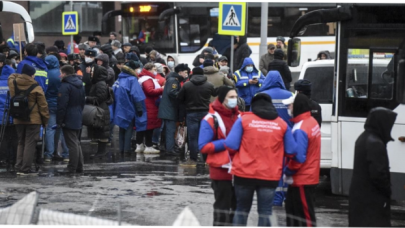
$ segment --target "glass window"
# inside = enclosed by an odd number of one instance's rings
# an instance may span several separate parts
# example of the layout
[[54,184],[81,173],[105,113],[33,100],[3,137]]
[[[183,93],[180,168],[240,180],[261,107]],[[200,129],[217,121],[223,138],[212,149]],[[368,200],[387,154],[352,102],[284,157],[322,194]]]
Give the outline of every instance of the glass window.
[[[393,90],[395,73],[393,67],[393,62],[391,65],[390,63],[395,53],[389,53],[379,52],[381,53],[374,52],[372,62],[372,83],[371,87],[370,96],[373,99],[386,99],[391,100],[393,97]],[[389,57],[392,56],[391,59],[385,57]]]
[[304,79],[308,80],[312,83],[311,98],[315,101],[319,103],[329,104],[333,103],[333,84],[334,72],[334,68],[333,66],[331,67],[316,67],[308,68],[305,73],[304,78]]
[[[29,12],[31,16],[34,28],[35,28],[35,33],[57,34],[61,34],[62,14],[65,11],[71,11],[71,7],[69,1],[29,1]],[[80,32],[88,32],[101,31],[101,24],[103,13],[103,6],[110,3],[92,2],[78,2],[74,1],[73,4],[73,11],[77,11],[79,16],[79,26]]]
[[350,58],[351,56],[368,57],[370,52],[368,49],[348,49],[348,61],[346,69],[346,97],[351,98],[367,98],[368,94],[368,86],[369,64],[369,58]]

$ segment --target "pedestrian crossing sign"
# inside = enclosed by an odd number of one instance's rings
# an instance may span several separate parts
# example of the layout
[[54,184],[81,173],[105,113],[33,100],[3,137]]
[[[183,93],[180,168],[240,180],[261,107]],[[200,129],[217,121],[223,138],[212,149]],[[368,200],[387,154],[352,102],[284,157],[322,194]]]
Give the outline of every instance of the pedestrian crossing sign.
[[62,34],[65,35],[76,35],[79,33],[78,16],[78,12],[76,11],[73,11],[69,12],[63,12],[62,17]]
[[218,34],[223,35],[233,35],[244,36],[245,34],[246,11],[246,3],[242,2],[235,3],[227,2],[220,2],[219,5]]

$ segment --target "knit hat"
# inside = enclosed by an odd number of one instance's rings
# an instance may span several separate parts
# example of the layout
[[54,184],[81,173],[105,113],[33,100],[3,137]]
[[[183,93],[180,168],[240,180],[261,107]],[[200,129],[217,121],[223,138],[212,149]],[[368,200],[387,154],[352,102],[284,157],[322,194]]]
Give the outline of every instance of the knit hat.
[[115,35],[113,36],[117,37],[117,33],[115,32],[111,32],[110,35]]
[[22,69],[22,74],[25,74],[29,76],[35,75],[36,71],[35,68],[27,64],[24,64],[23,68]]
[[126,59],[128,60],[139,61],[139,60],[138,56],[134,53],[129,53],[126,55]]
[[[178,64],[175,68],[175,72],[177,73],[181,71],[184,71],[188,69],[188,65],[183,63],[182,64]],[[202,70],[200,67],[199,70],[200,68],[202,72]],[[194,73],[194,70],[193,71]],[[203,75],[203,72],[202,73]]]
[[312,83],[308,80],[304,79],[304,80],[301,79],[294,83],[294,89],[297,91],[301,92],[306,95],[309,96],[311,96],[311,91]]
[[218,60],[218,62],[225,61],[229,62],[228,61],[228,58],[225,56],[221,56]]
[[86,50],[88,48],[87,45],[83,44],[79,44],[78,46],[79,50]]
[[100,36],[103,34],[101,32],[97,31],[93,32],[93,34],[94,38],[96,36]]
[[97,42],[97,38],[94,36],[89,36],[88,39],[88,41],[92,41]]
[[134,70],[142,67],[141,66],[139,63],[140,62],[131,61],[129,61],[124,64],[124,65],[129,67],[130,68]]
[[192,73],[193,71],[193,75],[203,75],[204,73],[203,69],[199,68],[201,67],[195,67],[197,68],[193,68]]
[[85,54],[85,56],[96,57],[97,53],[95,50],[91,49],[86,49]]
[[57,40],[54,42],[54,46],[59,47],[57,48],[62,49],[64,46],[65,45],[63,40]]
[[80,35],[75,35],[74,34],[73,39],[76,44],[79,44],[82,38]]
[[113,40],[111,43],[111,45],[116,47],[119,48],[121,47],[121,43],[117,40]]
[[209,66],[213,66],[214,62],[210,59],[206,59],[203,63],[203,67]]
[[284,43],[285,42],[285,38],[281,36],[278,36],[276,39],[276,41],[282,41]]
[[209,59],[214,60],[215,58],[215,56],[213,54],[209,53],[204,56],[204,60]]
[[67,53],[61,52],[59,52],[59,55],[62,57],[66,58],[69,57],[65,54]]
[[157,70],[157,73],[161,74],[164,73],[163,70],[163,65],[159,63],[154,63],[155,66]]
[[52,46],[47,48],[46,49],[46,54],[53,53],[59,53],[58,49],[54,46]]
[[218,97],[219,102],[222,103],[224,102],[225,98],[229,91],[234,90],[236,91],[236,88],[232,86],[223,85],[219,87],[218,87],[217,91]]
[[80,59],[79,55],[74,53],[72,53],[68,55],[68,60],[75,60]]
[[275,45],[272,43],[268,44],[267,50],[268,49],[275,49]]

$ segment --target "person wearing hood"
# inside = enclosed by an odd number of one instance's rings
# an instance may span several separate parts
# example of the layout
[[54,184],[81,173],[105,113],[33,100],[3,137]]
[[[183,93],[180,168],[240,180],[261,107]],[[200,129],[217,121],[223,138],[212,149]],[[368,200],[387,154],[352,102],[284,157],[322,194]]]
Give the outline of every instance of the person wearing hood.
[[387,227],[391,226],[391,193],[392,195],[391,185],[390,168],[387,147],[388,142],[395,140],[391,137],[391,132],[398,114],[384,107],[378,107],[370,110],[364,127],[364,131],[357,139],[355,144],[354,153],[353,173],[349,191],[349,226],[366,227]]
[[87,97],[88,96],[90,92],[92,85],[91,81],[92,83],[91,69],[97,64],[95,60],[97,53],[95,50],[90,49],[86,49],[85,54],[85,61],[82,62],[80,66],[83,75],[82,79],[85,87],[85,92]]
[[164,65],[166,65],[166,63],[164,59],[162,58],[160,53],[155,50],[152,50],[149,54],[149,58],[151,62],[156,63],[160,63]]
[[287,217],[287,226],[316,226],[316,220],[314,206],[314,192],[316,187],[319,182],[320,164],[321,132],[317,121],[311,115],[311,104],[309,98],[303,94],[299,93],[297,95],[283,101],[284,104],[288,106],[289,113],[292,118],[291,120],[294,124],[293,131],[294,138],[296,139],[296,153],[287,163],[284,173],[283,179],[289,184],[285,204],[286,215],[292,215]]
[[166,85],[163,90],[162,100],[159,106],[158,118],[162,119],[164,125],[165,133],[165,147],[167,155],[173,155],[175,156],[179,154],[175,150],[175,140],[176,122],[184,122],[184,111],[176,98],[181,88],[181,82],[183,82],[188,75],[187,72],[188,64],[180,64],[175,67],[175,71],[170,73],[167,77]]
[[218,96],[213,103],[210,104],[209,112],[201,122],[201,126],[199,132],[199,138],[198,142],[200,151],[207,156],[206,162],[209,166],[209,170],[211,182],[211,186],[214,191],[215,202],[214,203],[214,226],[232,226],[232,222],[236,205],[235,191],[232,182],[232,175],[228,173],[228,168],[225,166],[230,163],[233,158],[223,145],[226,137],[230,132],[233,125],[240,115],[237,104],[237,93],[235,87],[223,85],[223,86],[218,87]]
[[187,132],[188,140],[188,144],[190,151],[190,159],[180,165],[187,166],[196,166],[197,162],[198,154],[200,153],[198,145],[199,132],[200,124],[201,120],[205,117],[209,110],[210,99],[212,95],[216,96],[214,86],[208,81],[207,77],[203,75],[203,69],[197,67],[192,70],[193,74],[189,82],[184,83],[177,97],[178,101],[185,106],[187,115],[186,116]]
[[233,62],[234,60],[234,66],[233,64],[234,69],[241,69],[244,64],[244,60],[250,56],[252,52],[250,48],[247,43],[247,37],[245,36],[239,36],[238,41],[236,44],[234,44],[236,47],[234,53],[234,57]]
[[106,82],[108,76],[108,72],[106,68],[97,65],[93,65],[90,71],[91,81],[91,87],[89,93],[86,97],[86,104],[95,104],[104,110],[104,114],[103,117],[105,125],[101,128],[87,127],[88,131],[89,138],[93,140],[98,142],[98,148],[97,152],[94,156],[102,156],[106,154],[106,148],[109,140],[110,134],[110,111],[108,106],[106,102],[109,100],[109,95],[108,86]]
[[44,92],[46,92],[48,85],[48,78],[47,73],[48,75],[48,69],[45,62],[42,58],[38,58],[37,56],[39,52],[38,45],[33,44],[31,43],[32,44],[27,44],[25,50],[27,56],[26,56],[24,60],[20,62],[17,68],[16,73],[20,74],[22,73],[22,69],[25,64],[27,64],[35,68],[35,79],[42,88]]
[[157,79],[160,85],[160,86],[164,86],[166,82],[164,71],[164,67],[166,67],[166,66],[160,63],[154,63],[155,66],[158,74],[156,75],[156,79]]
[[159,105],[163,91],[163,88],[159,84],[156,78],[157,72],[156,68],[153,63],[147,63],[139,75],[138,81],[141,86],[146,98],[144,102],[142,102],[144,112],[147,117],[147,121],[146,126],[141,127],[137,127],[136,142],[136,153],[152,153],[156,154],[161,152],[153,147],[152,138],[154,129],[161,127],[162,121],[158,117]]
[[149,62],[148,59],[145,58],[140,55],[140,51],[138,47],[134,45],[132,47],[131,45],[130,52],[131,53],[135,53],[137,56],[139,60],[144,65]]
[[100,52],[99,50],[98,54],[103,54],[103,53],[108,55],[109,61],[109,66],[112,67],[117,63],[117,60],[114,54],[113,53],[113,49],[111,45],[109,44],[105,44],[100,47]]
[[290,84],[292,80],[291,72],[286,62],[283,60],[284,54],[283,50],[279,49],[276,49],[274,53],[274,60],[267,65],[268,72],[275,70],[279,72],[284,82],[284,84],[287,90],[290,90]]
[[[81,41],[82,37],[79,35],[74,35],[73,38],[73,44],[74,46],[73,53],[78,54],[79,54],[79,45]],[[71,54],[71,44],[69,41],[67,48],[67,54]]]
[[28,120],[24,119],[16,118],[13,119],[17,132],[18,136],[17,161],[15,167],[18,175],[34,175],[38,173],[30,168],[35,159],[37,138],[40,133],[41,124],[43,126],[47,125],[49,117],[48,104],[47,104],[44,92],[38,85],[37,81],[34,79],[36,72],[35,68],[29,64],[24,64],[21,68],[21,74],[16,73],[12,74],[8,77],[8,85],[10,92],[10,97],[14,97],[16,94],[16,89],[23,90],[28,90],[31,86],[35,85],[27,97],[28,101],[28,107],[33,107],[29,115]]
[[69,65],[64,65],[60,70],[61,81],[57,101],[56,127],[62,129],[69,152],[69,162],[66,170],[62,171],[72,175],[78,173],[83,173],[84,160],[80,142],[79,140],[82,127],[82,114],[86,99],[82,81],[78,75],[76,75],[73,67]]
[[[203,67],[204,75],[205,77],[206,75],[208,82],[209,82],[214,85],[214,88],[217,88],[223,85],[226,85],[233,86],[234,84],[228,77],[221,72],[215,67],[214,68],[214,64],[213,60],[209,59],[208,59],[203,62],[204,69]],[[213,102],[215,100],[216,96],[212,96],[210,100],[210,102]]]
[[60,67],[58,59],[52,55],[48,55],[45,59],[48,69],[48,88],[45,94],[46,100],[48,104],[49,114],[50,117],[46,129],[46,135],[44,157],[47,163],[51,162],[54,155],[57,156],[55,152],[55,136],[57,133],[58,135],[56,138],[61,140],[63,149],[62,158],[64,162],[69,162],[69,151],[67,147],[61,131],[57,131],[52,127],[56,124],[57,108],[57,104],[59,92],[59,87],[61,86],[60,73]]
[[269,44],[267,50],[268,52],[262,56],[261,55],[259,66],[259,68],[265,76],[268,72],[267,68],[270,62],[272,62],[274,60],[274,56],[275,50],[276,48],[274,44]]
[[277,111],[272,102],[272,98],[268,95],[263,93],[258,93],[252,100],[252,112],[247,112],[235,122],[230,132],[227,136],[224,144],[229,153],[234,156],[230,173],[234,176],[234,182],[237,204],[235,214],[233,221],[233,226],[246,226],[249,212],[251,208],[254,193],[256,190],[257,198],[258,213],[259,215],[258,226],[271,226],[269,218],[272,213],[272,205],[277,185],[282,175],[284,155],[293,156],[296,152],[296,142],[291,132],[291,128],[279,116]]
[[238,70],[234,72],[234,76],[237,89],[238,87],[238,96],[242,98],[245,102],[245,110],[249,112],[252,98],[255,95],[262,85],[265,79],[263,75],[260,70],[255,67],[252,58],[245,58],[242,65]]
[[213,55],[213,49],[211,47],[207,47],[205,48],[204,48],[200,54],[196,56],[193,62],[193,66],[197,67],[203,64],[204,60],[205,60],[205,56],[209,54]]
[[19,54],[14,50],[10,50],[9,55],[8,54],[7,59],[10,59],[12,62],[12,66],[14,69],[18,69],[17,68],[18,65],[17,60],[19,60]]
[[178,65],[178,61],[176,56],[174,55],[168,55],[166,61],[167,59],[167,67],[169,68],[170,72],[174,72],[176,70],[174,70],[177,65]]
[[15,71],[10,60],[6,60],[6,65],[3,66],[0,77],[0,123],[0,127],[6,126],[0,150],[3,155],[3,158],[6,158],[7,164],[10,171],[14,171],[14,166],[16,162],[16,154],[18,142],[18,136],[16,130],[15,125],[12,124],[12,118],[3,122],[3,116],[5,108],[6,103],[6,99],[11,99],[6,95],[9,91],[8,82],[7,82],[10,75],[15,73]]
[[138,75],[141,68],[139,63],[132,61],[128,61],[122,66],[121,71],[113,86],[113,89],[115,97],[113,105],[114,114],[113,123],[119,127],[119,148],[121,153],[131,154],[131,139],[134,126],[140,127],[134,123],[141,123],[141,119],[143,115],[142,101],[145,101],[145,96],[138,82]]
[[328,51],[323,51],[319,52],[317,56],[317,60],[322,60],[331,59],[330,52]]
[[109,59],[107,54],[100,54],[95,58],[97,65],[102,66],[106,69],[107,69],[108,75],[107,80],[106,78],[106,82],[111,88],[115,81],[115,73],[113,69],[109,66]]

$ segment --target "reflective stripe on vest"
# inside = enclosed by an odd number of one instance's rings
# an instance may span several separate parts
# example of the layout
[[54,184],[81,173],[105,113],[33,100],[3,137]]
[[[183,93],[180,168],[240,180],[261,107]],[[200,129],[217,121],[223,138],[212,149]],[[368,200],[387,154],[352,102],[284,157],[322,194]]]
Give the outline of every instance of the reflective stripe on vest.
[[47,77],[47,72],[43,70],[37,70],[35,74],[35,76],[43,77]]
[[10,42],[14,45],[15,44],[13,39],[11,38],[10,38],[6,41],[9,42]]
[[234,72],[234,76],[236,83],[238,80],[238,79],[240,76],[239,70],[238,70]]

